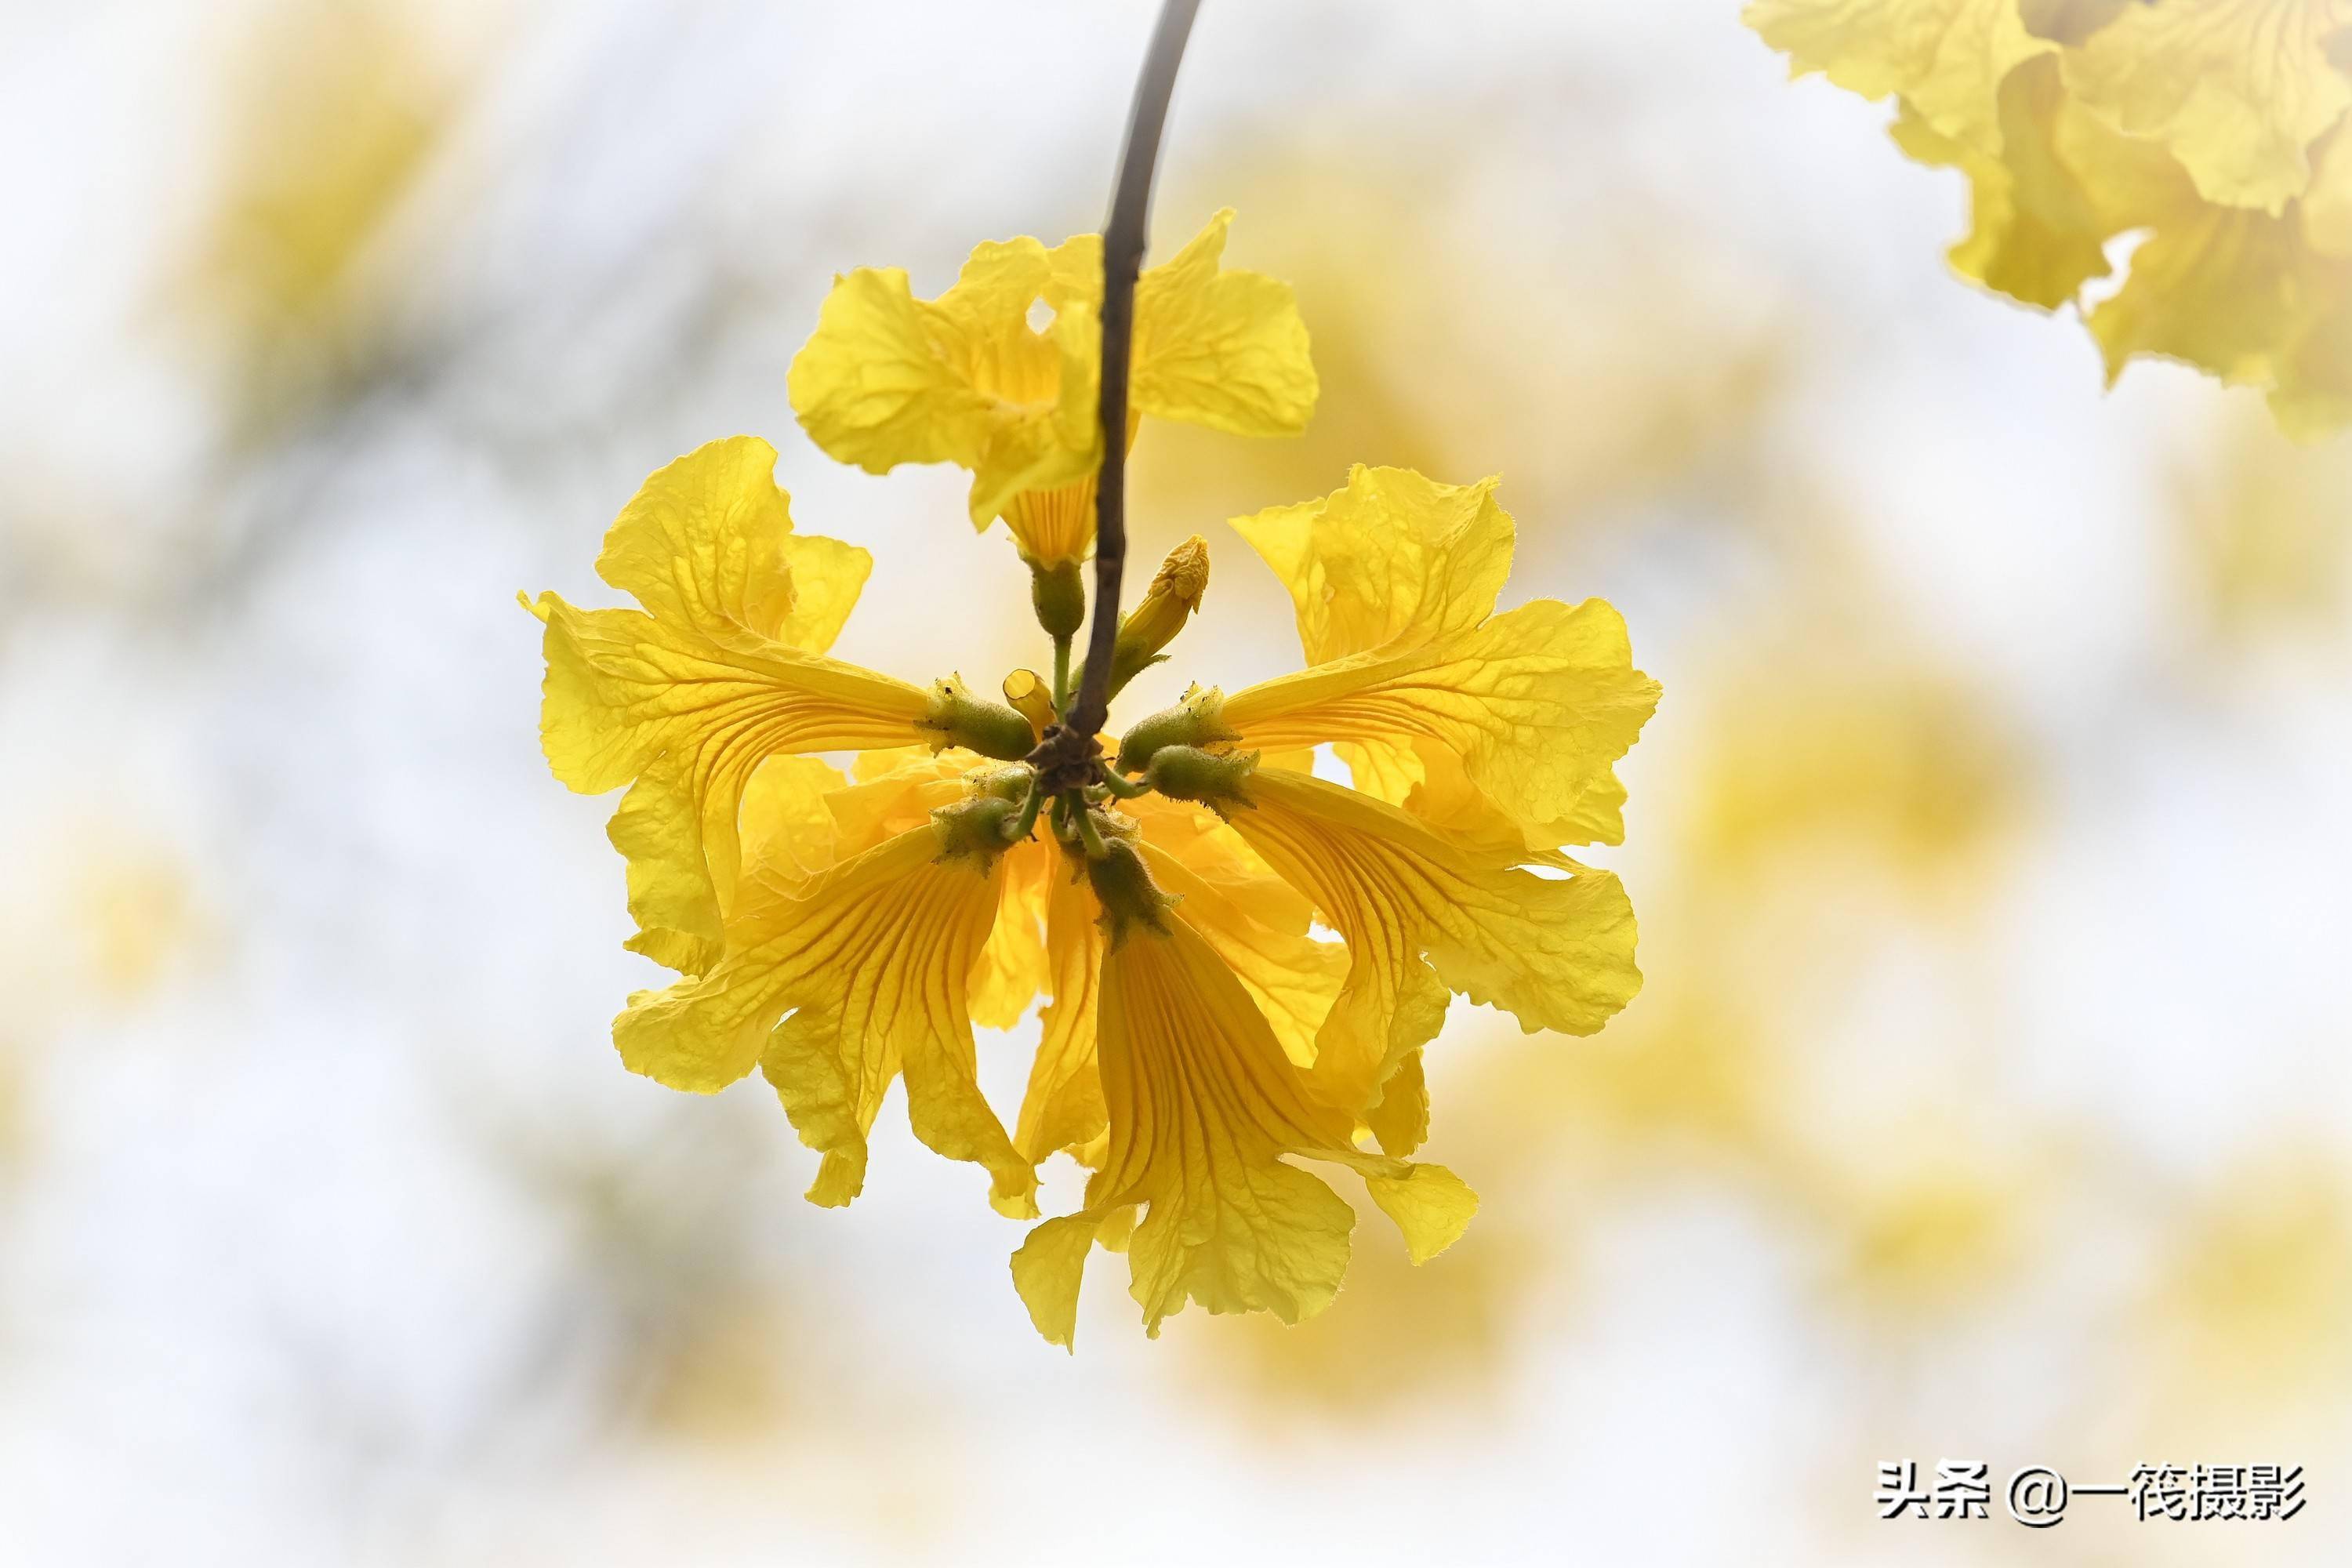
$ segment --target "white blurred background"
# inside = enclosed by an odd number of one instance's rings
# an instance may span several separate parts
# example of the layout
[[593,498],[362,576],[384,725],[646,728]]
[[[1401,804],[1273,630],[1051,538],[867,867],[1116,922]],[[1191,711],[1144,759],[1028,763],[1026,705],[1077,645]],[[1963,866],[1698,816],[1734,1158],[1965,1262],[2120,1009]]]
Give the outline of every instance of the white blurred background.
[[[2352,446],[2290,447],[2252,395],[2144,365],[2107,395],[2085,334],[1965,289],[1938,258],[1965,223],[1959,178],[1903,162],[1874,106],[1786,70],[1722,3],[1205,5],[1177,97],[1157,207],[1161,250],[1234,204],[1233,261],[1296,281],[1325,384],[1315,428],[1278,445],[1151,426],[1137,450],[1137,554],[1206,532],[1217,563],[1203,622],[1126,710],[1297,662],[1286,598],[1221,520],[1336,489],[1354,460],[1503,480],[1522,539],[1509,598],[1609,596],[1667,698],[1631,760],[1623,874],[1643,918],[1645,993],[1596,1040],[1538,1037],[1465,1008],[1433,1053],[1433,1146],[1486,1199],[1468,1239],[1422,1270],[1371,1226],[1338,1304],[1301,1329],[1183,1314],[1152,1344],[1099,1259],[1071,1358],[1036,1339],[1005,1272],[1020,1234],[885,1110],[866,1194],[846,1213],[801,1202],[813,1163],[757,1079],[706,1101],[622,1071],[606,1023],[653,968],[632,956],[605,802],[563,792],[538,754],[539,637],[516,588],[612,603],[590,568],[603,529],[645,472],[714,436],[770,437],[800,526],[871,548],[875,578],[837,652],[916,679],[1040,662],[1013,552],[969,529],[954,469],[868,477],[825,462],[793,426],[783,375],[835,270],[899,264],[936,293],[976,240],[1096,226],[1150,5],[15,3],[0,13],[0,1560],[30,1564],[1186,1563],[2336,1563],[2352,1531]],[[1876,1464],[1908,1457],[2121,1483],[2139,1463],[2304,1464],[2310,1505],[2284,1525],[2135,1523],[2122,1499],[2078,1498],[2063,1528],[1877,1519]],[[1017,1091],[1035,1024],[982,1043],[991,1090]]]

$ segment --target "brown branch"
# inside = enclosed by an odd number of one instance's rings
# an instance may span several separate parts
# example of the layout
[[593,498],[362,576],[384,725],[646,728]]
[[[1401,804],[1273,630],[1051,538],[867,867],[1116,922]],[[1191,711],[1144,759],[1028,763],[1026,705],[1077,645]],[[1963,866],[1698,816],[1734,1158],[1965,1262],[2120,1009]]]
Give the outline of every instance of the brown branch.
[[1126,546],[1124,489],[1135,289],[1144,254],[1150,185],[1174,80],[1200,0],[1165,0],[1139,74],[1102,245],[1101,366],[1098,410],[1103,451],[1097,489],[1096,581],[1092,617],[1079,691],[1065,723],[1088,748],[1106,720]]

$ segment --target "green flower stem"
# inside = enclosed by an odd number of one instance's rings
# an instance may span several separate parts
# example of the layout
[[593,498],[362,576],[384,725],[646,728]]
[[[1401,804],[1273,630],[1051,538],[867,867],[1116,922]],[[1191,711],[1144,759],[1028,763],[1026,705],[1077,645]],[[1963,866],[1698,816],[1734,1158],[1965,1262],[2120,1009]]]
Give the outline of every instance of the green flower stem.
[[1130,780],[1113,766],[1105,765],[1101,771],[1099,784],[1111,795],[1120,799],[1133,799],[1150,792],[1152,787],[1146,780]]
[[1034,830],[1045,797],[1033,776],[1018,814],[1005,824],[1003,836],[1007,844],[1017,844],[1028,838]]
[[1108,852],[1099,830],[1093,822],[1091,815],[1082,801],[1073,799],[1070,809],[1089,861],[1100,861]]

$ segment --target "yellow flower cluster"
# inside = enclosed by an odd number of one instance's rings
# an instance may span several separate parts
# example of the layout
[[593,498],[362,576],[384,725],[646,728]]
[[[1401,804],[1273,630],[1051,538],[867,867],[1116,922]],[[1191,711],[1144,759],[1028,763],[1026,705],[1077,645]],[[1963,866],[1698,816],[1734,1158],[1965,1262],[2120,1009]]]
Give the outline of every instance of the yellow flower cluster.
[[[1496,614],[1516,534],[1488,480],[1463,487],[1361,467],[1327,498],[1236,520],[1234,527],[1291,588],[1308,668],[1227,696],[1210,689],[1129,725],[1082,784],[1055,782],[1029,755],[1072,707],[1074,679],[1011,671],[999,704],[950,676],[924,688],[827,657],[872,565],[864,550],[794,531],[768,443],[742,436],[709,444],[653,475],[608,531],[597,571],[639,607],[583,610],[549,593],[526,605],[544,622],[543,748],[559,780],[586,794],[626,787],[609,833],[626,862],[634,948],[684,977],[633,998],[614,1026],[624,1064],[676,1089],[712,1092],[760,1069],[821,1163],[810,1199],[844,1205],[862,1190],[871,1126],[890,1084],[902,1079],[913,1131],[935,1152],[986,1169],[998,1211],[1034,1218],[1037,1164],[1066,1151],[1093,1171],[1080,1211],[1040,1223],[1013,1258],[1015,1283],[1043,1334],[1070,1343],[1082,1266],[1095,1244],[1126,1252],[1148,1330],[1187,1302],[1297,1321],[1329,1302],[1346,1268],[1353,1209],[1293,1158],[1351,1166],[1421,1261],[1459,1236],[1476,1200],[1444,1167],[1410,1161],[1429,1122],[1421,1058],[1454,991],[1512,1012],[1526,1028],[1592,1033],[1635,994],[1634,918],[1617,879],[1566,857],[1561,847],[1621,839],[1623,792],[1612,772],[1657,702],[1609,605],[1540,600]],[[829,455],[872,468],[949,459],[971,470],[974,521],[1006,521],[1033,571],[1040,618],[1065,656],[1072,620],[1044,584],[1072,589],[1092,541],[1099,240],[982,245],[946,296],[919,301],[897,270],[840,278],[789,378],[795,411]],[[1139,411],[1247,434],[1296,430],[1317,395],[1305,331],[1286,285],[1221,267],[1228,213],[1138,287],[1133,400]],[[1197,536],[1175,551],[1120,626],[1113,685],[1163,657],[1206,595],[1210,552]],[[1009,1131],[977,1087],[974,1025],[1006,1028],[1046,995],[1028,1089]],[[1311,749],[1332,742],[1349,763],[1355,788],[1313,776]],[[846,774],[814,753],[859,752]]]
[[2121,239],[2134,239],[2122,284],[2083,312],[2113,381],[2135,355],[2184,360],[2231,384],[2265,388],[2282,429],[2312,439],[2352,424],[2352,137],[2343,126],[2352,98],[2352,0],[1752,0],[1745,19],[1801,73],[1814,70],[1868,98],[1896,97],[1895,141],[1915,160],[1963,171],[1973,188],[1973,231],[1949,253],[1959,273],[2007,296],[2044,310],[2084,300],[2085,287],[2116,268]]

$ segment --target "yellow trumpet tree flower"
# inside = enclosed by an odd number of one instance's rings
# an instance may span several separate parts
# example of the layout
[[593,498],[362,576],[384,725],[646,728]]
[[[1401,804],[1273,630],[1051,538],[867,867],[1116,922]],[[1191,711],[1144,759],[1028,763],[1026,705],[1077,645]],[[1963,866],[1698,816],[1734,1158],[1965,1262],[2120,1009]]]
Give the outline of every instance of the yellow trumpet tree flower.
[[[1955,270],[1990,289],[2045,310],[2074,303],[2099,345],[2110,384],[2135,356],[2182,360],[2230,384],[2263,387],[2282,429],[2312,439],[2352,425],[2352,136],[2344,128],[2352,96],[2352,0],[1752,0],[1746,20],[1801,73],[1816,70],[1865,97],[1896,99],[1895,142],[1915,160],[1963,171],[1973,190],[1973,231],[1949,253]],[[2113,273],[2112,242],[2136,236],[2121,288],[2089,304],[2084,285]]]
[[[789,369],[790,400],[804,429],[828,456],[879,474],[903,463],[954,462],[972,472],[969,515],[978,530],[1004,519],[1024,559],[1045,571],[1074,567],[1091,549],[1100,438],[1097,422],[1103,268],[1101,237],[1086,234],[1050,247],[1029,237],[977,247],[950,290],[931,300],[915,299],[904,269],[863,268],[838,279],[821,310],[818,329]],[[1141,413],[1246,436],[1293,436],[1304,428],[1318,394],[1305,327],[1286,283],[1222,265],[1233,210],[1221,210],[1171,261],[1145,271],[1136,286],[1129,441]],[[1041,331],[1031,316],[1041,303],[1052,315]]]
[[[1445,486],[1404,470],[1358,468],[1334,495],[1235,521],[1294,595],[1308,668],[1227,696],[1207,689],[1129,725],[1088,782],[1055,784],[1041,740],[1074,710],[1070,685],[1014,670],[998,705],[950,677],[923,687],[825,657],[870,567],[863,551],[795,531],[765,442],[715,441],[655,474],[611,528],[598,570],[640,607],[590,611],[542,594],[545,752],[559,780],[588,794],[629,786],[612,822],[640,931],[628,944],[681,972],[675,984],[634,995],[614,1026],[624,1064],[676,1089],[709,1093],[760,1069],[821,1164],[810,1199],[842,1205],[859,1193],[880,1100],[902,1078],[915,1133],[940,1154],[982,1166],[1000,1212],[1034,1216],[1037,1163],[1064,1150],[1094,1170],[1081,1210],[1038,1225],[1013,1258],[1014,1283],[1047,1339],[1070,1343],[1082,1266],[1095,1245],[1125,1249],[1148,1331],[1185,1304],[1302,1320],[1331,1300],[1346,1268],[1354,1210],[1294,1158],[1353,1168],[1420,1262],[1461,1234],[1476,1199],[1449,1170],[1409,1159],[1428,1127],[1419,1059],[1454,992],[1511,1012],[1526,1028],[1591,1034],[1636,993],[1634,916],[1616,877],[1568,858],[1561,846],[1618,839],[1623,794],[1612,772],[1657,701],[1608,605],[1537,602],[1496,614],[1515,538],[1492,481]],[[1135,668],[1171,647],[1206,594],[1208,545],[1196,536],[1176,551],[1123,626]],[[1007,1026],[1048,996],[1024,1100],[1009,1129],[977,1087],[973,1025]],[[1198,353],[1163,326],[1153,349],[1171,365],[1209,364],[1222,339],[1209,312]],[[1347,747],[1360,788],[1311,776],[1309,746]],[[894,427],[913,448],[950,440],[905,410]],[[811,752],[859,752],[847,774]]]

